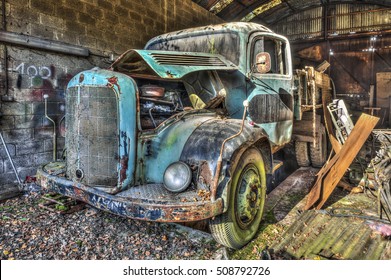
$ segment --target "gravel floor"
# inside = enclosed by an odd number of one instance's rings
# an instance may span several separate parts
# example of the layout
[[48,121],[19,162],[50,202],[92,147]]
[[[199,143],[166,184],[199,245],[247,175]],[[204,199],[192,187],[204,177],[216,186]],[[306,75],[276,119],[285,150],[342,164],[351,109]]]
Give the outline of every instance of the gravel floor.
[[118,259],[145,260],[152,259],[221,259],[223,247],[215,243],[209,234],[183,226],[172,224],[162,224],[137,221],[120,217],[88,207],[83,210],[70,214],[62,214],[51,212],[38,206],[42,200],[40,192],[31,192],[19,197],[8,200],[0,204],[0,259],[91,259],[107,259],[111,260]]

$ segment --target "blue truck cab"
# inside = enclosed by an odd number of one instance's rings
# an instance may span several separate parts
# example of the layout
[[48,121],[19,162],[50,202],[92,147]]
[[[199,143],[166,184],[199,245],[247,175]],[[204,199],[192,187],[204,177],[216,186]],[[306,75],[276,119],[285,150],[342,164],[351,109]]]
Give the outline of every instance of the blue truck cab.
[[254,23],[227,23],[218,25],[195,28],[165,34],[151,39],[142,50],[130,50],[121,55],[107,70],[97,68],[79,73],[68,84],[66,95],[66,131],[65,140],[66,156],[64,161],[51,162],[42,166],[37,173],[38,182],[44,187],[112,213],[134,219],[161,222],[183,222],[209,220],[210,230],[217,242],[232,248],[240,248],[250,241],[256,233],[261,222],[267,189],[267,176],[273,175],[273,153],[291,141],[294,107],[291,53],[288,40],[265,27]]

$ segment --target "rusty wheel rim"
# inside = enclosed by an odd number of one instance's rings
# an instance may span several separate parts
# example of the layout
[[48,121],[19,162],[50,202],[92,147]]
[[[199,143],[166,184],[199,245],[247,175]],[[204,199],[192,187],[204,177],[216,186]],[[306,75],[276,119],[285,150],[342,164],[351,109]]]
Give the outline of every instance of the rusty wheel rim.
[[261,201],[261,196],[259,174],[258,170],[254,164],[250,164],[245,167],[240,176],[236,190],[235,201],[235,214],[236,220],[241,229],[246,229],[253,222],[257,215]]

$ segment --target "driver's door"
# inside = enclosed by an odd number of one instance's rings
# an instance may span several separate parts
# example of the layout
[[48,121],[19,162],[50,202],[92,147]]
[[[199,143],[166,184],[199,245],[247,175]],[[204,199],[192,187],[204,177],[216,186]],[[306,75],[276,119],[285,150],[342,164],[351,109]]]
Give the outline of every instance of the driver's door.
[[290,141],[292,131],[293,117],[292,67],[289,43],[286,38],[277,35],[263,34],[258,34],[249,39],[248,61],[250,84],[247,98],[249,102],[248,112],[251,120],[260,127],[264,128],[270,139],[275,145],[281,145]]

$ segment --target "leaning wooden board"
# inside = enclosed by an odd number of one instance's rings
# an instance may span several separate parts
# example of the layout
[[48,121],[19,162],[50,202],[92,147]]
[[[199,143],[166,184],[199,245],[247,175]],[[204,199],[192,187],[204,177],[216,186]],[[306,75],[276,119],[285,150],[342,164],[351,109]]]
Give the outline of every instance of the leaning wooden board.
[[362,114],[350,134],[345,143],[342,147],[328,163],[319,171],[317,180],[310,192],[304,209],[307,210],[313,207],[319,209],[322,207],[343,176],[348,167],[349,167],[379,120],[379,118],[365,114]]

